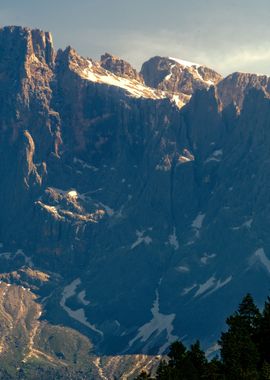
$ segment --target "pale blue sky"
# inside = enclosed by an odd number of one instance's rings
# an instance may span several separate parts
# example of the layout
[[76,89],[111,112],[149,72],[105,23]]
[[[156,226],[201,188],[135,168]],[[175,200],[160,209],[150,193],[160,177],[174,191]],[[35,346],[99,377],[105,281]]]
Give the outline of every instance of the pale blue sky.
[[128,60],[139,69],[144,61],[154,55],[172,56],[205,64],[216,69],[224,75],[234,71],[245,71],[270,74],[270,0],[122,0],[0,0],[0,25],[19,25],[35,27],[52,32],[55,46],[63,48],[70,44],[82,55],[98,59],[100,55],[106,51],[122,57]]

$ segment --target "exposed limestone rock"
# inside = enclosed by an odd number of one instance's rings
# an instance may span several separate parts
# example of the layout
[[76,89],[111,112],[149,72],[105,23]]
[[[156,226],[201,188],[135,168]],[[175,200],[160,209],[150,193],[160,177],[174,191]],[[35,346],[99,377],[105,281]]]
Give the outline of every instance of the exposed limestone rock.
[[121,59],[120,58],[107,53],[105,53],[105,54],[101,56],[101,60],[100,63],[103,68],[114,73],[115,74],[119,76],[137,80],[138,81],[144,83],[144,81],[142,75],[137,72],[129,63]]

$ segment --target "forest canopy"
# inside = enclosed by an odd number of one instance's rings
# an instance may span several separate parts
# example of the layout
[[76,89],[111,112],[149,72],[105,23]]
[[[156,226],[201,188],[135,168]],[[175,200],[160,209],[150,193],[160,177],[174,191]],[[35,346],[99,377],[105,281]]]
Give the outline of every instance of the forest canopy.
[[223,332],[218,342],[220,347],[220,355],[211,360],[207,360],[205,352],[202,349],[198,340],[187,349],[182,342],[178,341],[171,344],[167,357],[161,360],[155,375],[153,376],[144,372],[139,375],[136,380],[148,379],[159,380],[266,380],[270,379],[270,297],[268,297],[262,311],[259,310],[250,294],[247,294],[243,299],[238,308],[226,321],[228,327],[226,332]]

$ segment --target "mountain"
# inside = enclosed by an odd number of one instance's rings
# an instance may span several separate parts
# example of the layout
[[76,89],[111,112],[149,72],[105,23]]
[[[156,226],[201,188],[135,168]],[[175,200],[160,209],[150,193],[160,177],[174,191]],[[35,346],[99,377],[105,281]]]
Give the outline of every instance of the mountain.
[[[61,366],[62,375],[81,378],[99,373],[106,379],[106,368],[122,368],[124,373],[132,371],[131,364],[139,371],[147,365],[147,371],[153,365],[154,355],[165,353],[171,342],[180,337],[187,344],[199,338],[208,352],[213,351],[225,319],[234,309],[245,292],[252,292],[258,304],[263,303],[268,291],[270,268],[268,165],[270,161],[268,148],[270,107],[267,77],[236,73],[224,79],[212,69],[176,59],[155,57],[146,62],[139,74],[129,63],[106,53],[99,62],[81,57],[72,47],[55,51],[51,35],[46,32],[13,26],[0,29],[0,175],[1,181],[0,212],[0,243],[1,284],[0,311],[3,319],[0,361],[7,363],[16,355],[16,367],[33,377],[38,366],[46,366],[46,371],[55,371],[55,365]],[[16,371],[7,364],[7,372]]]

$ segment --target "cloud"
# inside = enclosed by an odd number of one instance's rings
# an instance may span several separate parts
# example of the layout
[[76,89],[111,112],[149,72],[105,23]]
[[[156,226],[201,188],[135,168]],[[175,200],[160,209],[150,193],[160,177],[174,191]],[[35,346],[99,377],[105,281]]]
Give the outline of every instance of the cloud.
[[[234,49],[231,54],[226,53],[223,61],[220,65],[221,70],[225,72],[240,71],[256,72],[258,74],[262,73],[266,74],[270,74],[270,44],[265,46],[250,46],[250,47]],[[265,70],[268,65],[267,73]]]

